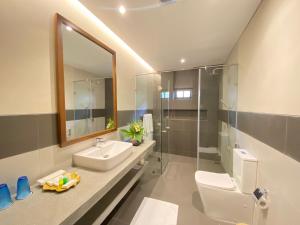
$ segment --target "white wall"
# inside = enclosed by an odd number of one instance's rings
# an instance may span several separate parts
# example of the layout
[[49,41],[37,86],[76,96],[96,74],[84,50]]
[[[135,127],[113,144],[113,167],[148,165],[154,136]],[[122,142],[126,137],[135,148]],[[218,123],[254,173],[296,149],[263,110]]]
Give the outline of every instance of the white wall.
[[[239,63],[238,95],[238,110],[241,111],[265,113],[277,114],[300,115],[300,106],[299,102],[300,96],[300,69],[299,65],[300,55],[300,44],[299,40],[300,32],[300,0],[264,0],[261,6],[247,28],[244,32],[228,60],[228,64],[235,63]],[[259,225],[276,225],[299,224],[300,218],[300,211],[299,204],[300,196],[299,192],[300,186],[300,163],[285,155],[273,148],[242,132],[237,131],[237,141],[240,146],[247,149],[257,157],[259,161],[257,185],[269,189],[271,201],[270,209],[265,213],[256,209],[255,219]]]
[[[23,1],[17,0],[1,0],[0,5],[0,25],[2,30],[0,37],[0,100],[1,104],[0,115],[57,113],[56,100],[55,70],[54,17],[55,13],[59,13],[116,51],[117,55],[117,80],[118,110],[135,110],[135,74],[152,72],[152,68],[119,39],[104,25],[92,15],[76,0],[50,0],[46,1],[30,0]],[[70,166],[72,161],[72,153],[79,151],[92,144],[95,140],[89,140],[84,142],[64,148],[53,146],[6,158],[0,160],[0,171],[6,171],[0,175],[0,183],[8,183],[13,193],[17,178],[22,175],[27,175],[32,183],[38,178],[56,169]],[[116,138],[117,134],[113,132],[112,136]]]
[[299,102],[300,94],[299,88],[300,80],[300,66],[299,68],[300,50],[299,38],[300,34],[300,16],[299,12],[300,4],[300,0],[265,0],[239,41],[235,56],[238,56],[239,70],[239,102],[238,109],[241,111],[264,112],[268,113],[300,115],[300,106]]
[[118,110],[131,110],[135,109],[134,87],[134,75],[142,73],[151,72],[151,69],[137,57],[108,31],[104,26],[86,11],[77,0],[58,0],[44,1],[30,0],[24,1],[14,0],[0,1],[0,25],[2,29],[0,38],[1,42],[0,66],[1,70],[0,97],[1,106],[0,109],[0,115],[11,114],[48,113],[56,112],[55,61],[54,35],[55,31],[54,26],[54,17],[55,13],[59,13],[101,41],[108,45],[117,52],[117,75],[118,97]]

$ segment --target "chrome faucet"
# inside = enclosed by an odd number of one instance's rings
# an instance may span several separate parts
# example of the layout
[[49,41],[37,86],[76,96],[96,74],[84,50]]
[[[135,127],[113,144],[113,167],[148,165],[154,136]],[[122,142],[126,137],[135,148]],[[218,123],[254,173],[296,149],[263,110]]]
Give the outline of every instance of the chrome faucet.
[[106,142],[107,141],[103,138],[96,138],[96,145],[94,146],[99,147],[100,144],[101,146],[101,144]]

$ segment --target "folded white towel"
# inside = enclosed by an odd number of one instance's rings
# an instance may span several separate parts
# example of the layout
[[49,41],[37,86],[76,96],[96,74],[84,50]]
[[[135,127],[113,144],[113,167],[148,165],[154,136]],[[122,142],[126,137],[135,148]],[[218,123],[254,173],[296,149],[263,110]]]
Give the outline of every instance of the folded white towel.
[[175,204],[155,199],[145,197],[138,209],[133,219],[130,224],[131,225],[176,225],[177,223],[178,211],[179,206]]
[[143,117],[143,125],[145,134],[148,134],[153,132],[153,123],[152,114],[144,114]]

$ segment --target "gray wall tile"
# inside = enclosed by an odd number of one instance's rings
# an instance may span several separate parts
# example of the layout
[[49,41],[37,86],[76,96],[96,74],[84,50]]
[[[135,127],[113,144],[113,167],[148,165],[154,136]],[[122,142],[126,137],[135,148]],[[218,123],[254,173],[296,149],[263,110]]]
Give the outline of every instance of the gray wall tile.
[[287,117],[280,115],[264,114],[254,113],[242,112],[238,112],[238,129],[248,134],[266,144],[278,150],[283,152],[284,148],[286,132],[286,121]]
[[[4,116],[0,116],[0,159],[28,152],[53,145],[58,144],[58,132],[57,123],[58,117],[56,113],[51,114],[45,114],[23,115]],[[127,124],[134,119],[135,115],[135,110],[129,110],[127,111],[118,111],[119,119],[119,127]],[[100,113],[95,111],[95,115]]]
[[[90,109],[77,109],[75,110],[66,110],[66,119],[67,121],[71,121],[75,119],[78,120],[90,118]],[[105,117],[107,115],[111,115],[106,112],[106,109],[92,109],[92,114],[93,118],[101,117]]]
[[129,122],[135,119],[135,110],[125,110],[123,111],[118,111],[118,127],[126,126]]
[[[57,114],[40,114],[36,115],[0,116],[0,159],[15,155],[24,153],[48,146],[54,145],[58,143],[57,132]],[[237,128],[253,137],[299,161],[300,161],[300,128],[300,117],[278,115],[241,112],[237,112]],[[170,125],[171,129],[168,133],[169,137],[165,137],[161,140],[165,150],[169,144],[169,152],[193,157],[196,155],[197,141],[197,119],[192,111],[191,117],[189,113],[188,119],[183,119],[182,114],[178,117],[170,119]],[[146,112],[152,112],[148,110],[142,112],[131,110],[126,111],[118,111],[119,127],[124,126],[134,119],[136,115],[141,116]],[[202,130],[200,130],[201,146],[207,147],[211,146],[214,141],[214,135],[211,135],[210,126],[203,121],[201,121]],[[224,110],[218,113],[218,119],[224,121],[228,115]],[[234,118],[236,114],[232,113],[229,117]],[[183,116],[187,116],[185,112]]]
[[37,142],[38,136],[38,118],[37,120],[38,115],[19,115],[17,116],[1,116],[0,119],[0,158],[4,158],[15,155],[27,152],[38,148]]
[[300,162],[300,117],[288,117],[287,120],[287,124],[286,129],[287,133],[286,134],[286,138],[285,153],[296,160]]
[[43,114],[37,117],[38,125],[38,131],[37,148],[42,148],[57,144],[58,144],[58,130],[57,125],[58,115],[56,114]]
[[229,117],[229,123],[232,127],[236,127],[237,119],[237,112],[235,111],[228,111]]

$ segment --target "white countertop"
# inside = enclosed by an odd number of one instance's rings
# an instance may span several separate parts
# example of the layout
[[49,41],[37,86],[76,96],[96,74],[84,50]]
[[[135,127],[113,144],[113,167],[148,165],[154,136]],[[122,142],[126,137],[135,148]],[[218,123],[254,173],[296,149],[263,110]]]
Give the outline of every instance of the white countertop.
[[72,224],[78,220],[82,216],[97,202],[135,165],[154,145],[156,141],[148,141],[137,147],[133,147],[133,153],[119,165],[111,170],[104,172],[93,171],[76,167],[69,168],[68,171],[77,171],[81,177],[81,182],[74,188],[62,193],[48,192],[43,192],[39,186],[35,185],[31,187],[33,194],[24,200],[17,201],[9,208],[0,212],[0,224],[19,225],[47,225]]

